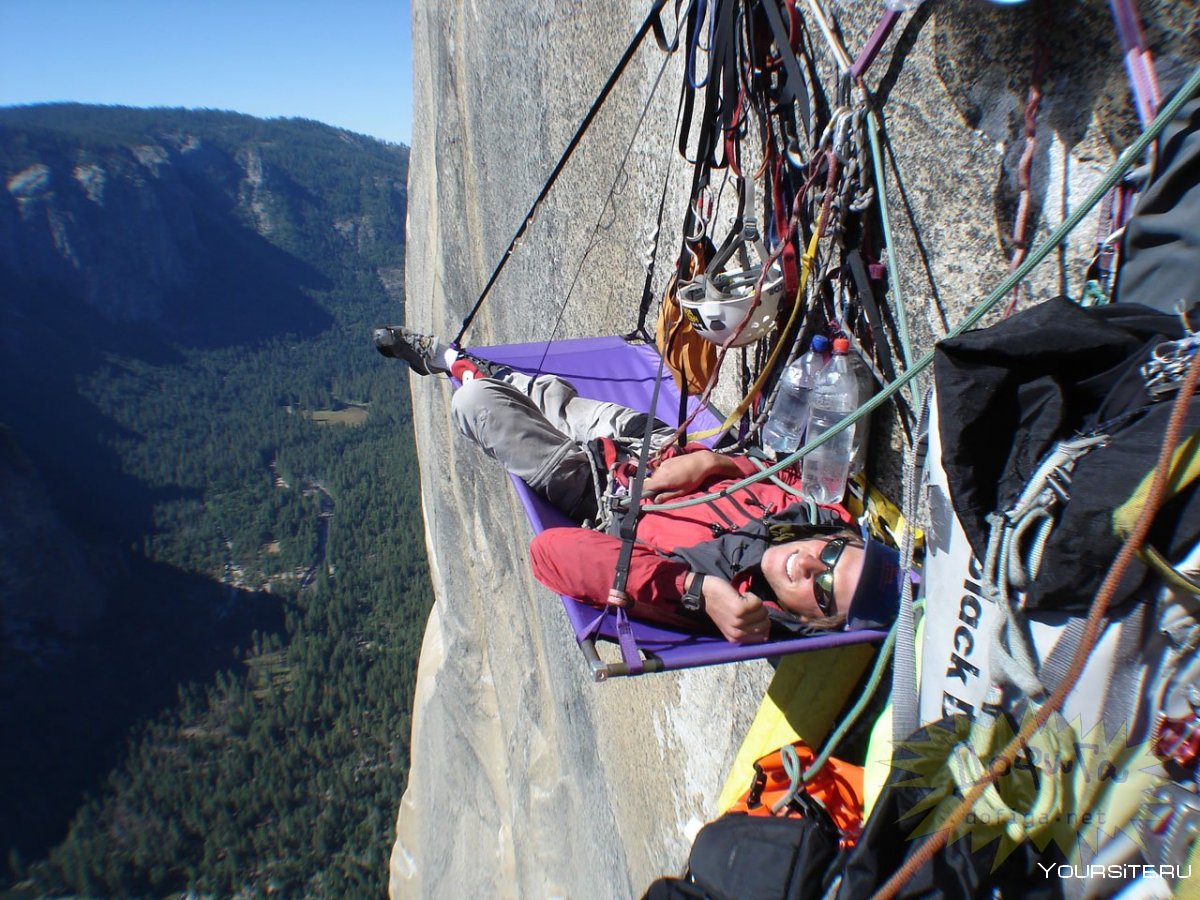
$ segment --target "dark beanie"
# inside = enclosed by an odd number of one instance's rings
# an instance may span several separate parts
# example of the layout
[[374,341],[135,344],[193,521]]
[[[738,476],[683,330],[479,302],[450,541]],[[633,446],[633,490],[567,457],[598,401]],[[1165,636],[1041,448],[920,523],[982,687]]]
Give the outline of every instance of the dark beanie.
[[901,573],[898,551],[876,540],[867,539],[864,548],[863,567],[847,613],[847,628],[851,630],[888,628],[897,613],[901,590]]

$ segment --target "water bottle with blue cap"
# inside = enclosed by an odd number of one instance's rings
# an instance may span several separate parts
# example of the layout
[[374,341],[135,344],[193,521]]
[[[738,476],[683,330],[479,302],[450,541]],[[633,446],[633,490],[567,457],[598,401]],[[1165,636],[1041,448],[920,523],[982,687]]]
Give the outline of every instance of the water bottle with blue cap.
[[776,459],[789,455],[798,448],[809,418],[812,394],[817,377],[829,361],[830,340],[822,335],[817,335],[812,340],[809,350],[791,363],[781,376],[778,390],[767,422],[763,430],[762,446]]

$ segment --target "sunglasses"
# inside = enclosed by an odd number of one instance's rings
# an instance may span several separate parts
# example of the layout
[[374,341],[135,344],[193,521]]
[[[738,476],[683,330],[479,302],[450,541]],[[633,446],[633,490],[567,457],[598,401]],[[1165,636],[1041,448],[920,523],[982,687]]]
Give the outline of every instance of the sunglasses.
[[846,538],[836,538],[826,543],[819,555],[819,560],[827,568],[813,579],[814,598],[822,614],[828,616],[835,614],[837,608],[834,599],[834,570],[845,548],[849,543]]

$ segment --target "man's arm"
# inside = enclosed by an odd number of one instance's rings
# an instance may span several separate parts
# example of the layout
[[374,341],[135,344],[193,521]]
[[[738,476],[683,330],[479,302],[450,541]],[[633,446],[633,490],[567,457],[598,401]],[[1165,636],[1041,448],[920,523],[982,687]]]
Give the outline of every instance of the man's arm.
[[[576,528],[549,529],[535,537],[530,547],[533,573],[540,582],[555,591],[601,607],[608,602],[621,542],[613,536]],[[680,600],[693,574],[682,560],[666,558],[641,545],[634,545],[626,593],[633,602],[632,614],[635,618],[685,630],[696,630],[697,619],[681,612]],[[728,640],[740,643],[766,640],[769,621],[759,599],[751,594],[742,595],[729,583],[713,575],[704,580],[703,593],[706,616]]]
[[669,502],[692,492],[705,482],[715,478],[739,478],[757,471],[745,458],[718,454],[706,449],[698,449],[664,460],[645,481],[644,490],[658,502]]
[[[598,606],[607,604],[622,542],[614,536],[579,528],[551,528],[536,536],[530,544],[532,570],[536,578],[550,589]],[[636,605],[658,608],[676,615],[680,622],[689,621],[678,612],[678,602],[682,595],[688,568],[685,562],[665,558],[644,546],[634,544],[626,592]]]

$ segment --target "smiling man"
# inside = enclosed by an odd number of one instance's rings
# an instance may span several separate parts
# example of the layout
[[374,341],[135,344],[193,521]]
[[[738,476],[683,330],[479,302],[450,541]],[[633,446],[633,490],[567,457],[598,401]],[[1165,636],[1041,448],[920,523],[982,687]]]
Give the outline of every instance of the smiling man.
[[[695,629],[709,620],[728,640],[739,643],[765,641],[773,631],[885,627],[895,615],[899,596],[898,553],[877,541],[863,539],[848,526],[849,517],[841,507],[814,508],[799,503],[781,486],[761,482],[734,494],[676,510],[646,512],[639,525],[625,593],[617,595],[610,588],[621,541],[612,535],[572,528],[548,529],[530,544],[534,575],[551,589],[599,606],[610,601],[629,605],[632,616],[677,628]],[[646,481],[646,490],[679,499],[719,492],[754,469],[747,459],[698,450],[664,461]],[[684,482],[700,479],[682,488],[678,477],[685,465],[690,470]]]
[[[457,429],[544,499],[587,528],[550,528],[532,540],[531,555],[534,576],[551,589],[601,607],[611,603],[627,606],[634,617],[692,631],[715,627],[727,639],[736,643],[765,642],[775,630],[884,627],[894,616],[899,598],[899,571],[895,549],[859,537],[845,508],[796,502],[800,478],[794,467],[738,490],[679,509],[646,511],[639,523],[626,590],[616,593],[611,587],[621,546],[613,522],[604,530],[608,498],[625,490],[636,467],[636,447],[645,434],[646,415],[619,405],[580,397],[569,383],[555,375],[525,375],[451,349],[431,336],[414,334],[399,326],[382,326],[374,332],[375,345],[383,355],[406,362],[417,375],[452,374],[462,383],[451,403]],[[749,457],[720,454],[696,444],[658,454],[644,483],[645,496],[663,503],[720,492],[759,470]],[[669,441],[675,431],[660,423],[651,442],[656,448]]]

